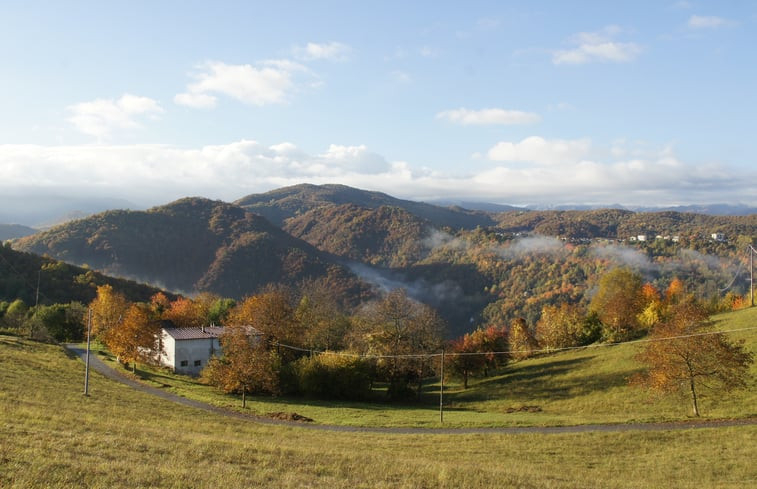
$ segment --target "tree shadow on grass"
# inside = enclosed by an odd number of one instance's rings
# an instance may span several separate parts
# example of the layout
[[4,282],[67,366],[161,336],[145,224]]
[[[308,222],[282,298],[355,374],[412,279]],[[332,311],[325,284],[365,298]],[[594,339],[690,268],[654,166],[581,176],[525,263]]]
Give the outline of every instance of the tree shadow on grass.
[[495,399],[517,398],[539,401],[567,399],[604,391],[629,384],[628,379],[635,371],[618,371],[607,373],[591,373],[583,375],[567,375],[593,360],[593,356],[584,357],[522,366],[515,365],[498,377],[482,380],[467,391],[452,394],[457,402],[471,402]]

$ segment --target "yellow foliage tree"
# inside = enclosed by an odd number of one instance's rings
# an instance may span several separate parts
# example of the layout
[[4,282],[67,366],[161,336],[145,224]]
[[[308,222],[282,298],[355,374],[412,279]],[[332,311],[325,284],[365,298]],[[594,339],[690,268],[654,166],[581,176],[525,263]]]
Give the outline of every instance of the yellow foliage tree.
[[[112,286],[108,285],[102,285],[97,288],[97,296],[90,304],[90,308],[92,312],[92,333],[101,341],[108,344],[110,336],[114,329],[123,319],[129,306],[128,302],[123,295],[114,291]],[[87,318],[83,319],[86,323]]]
[[516,359],[524,359],[530,357],[539,346],[537,341],[533,334],[529,329],[527,324],[524,318],[516,318],[511,324],[508,335],[508,342],[511,356]]

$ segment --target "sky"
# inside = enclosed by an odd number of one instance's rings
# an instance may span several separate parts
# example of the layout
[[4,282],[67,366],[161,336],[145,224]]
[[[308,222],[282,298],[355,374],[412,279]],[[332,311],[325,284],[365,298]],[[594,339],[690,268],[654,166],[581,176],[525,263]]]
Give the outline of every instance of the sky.
[[747,1],[399,1],[363,2],[18,1],[0,0],[0,197],[62,196],[122,199],[139,208],[162,204],[189,195],[228,201],[296,183],[339,183],[416,200],[458,200],[520,205],[678,205],[724,203],[757,205],[756,125],[757,101],[757,2]]

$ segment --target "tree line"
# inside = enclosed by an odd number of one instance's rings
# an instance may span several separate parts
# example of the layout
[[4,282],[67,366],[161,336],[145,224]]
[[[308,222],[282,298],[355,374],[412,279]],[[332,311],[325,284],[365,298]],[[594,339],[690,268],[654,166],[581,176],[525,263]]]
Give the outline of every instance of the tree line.
[[589,307],[573,304],[545,305],[538,321],[531,325],[522,317],[507,323],[489,322],[453,340],[444,340],[445,324],[433,309],[412,299],[400,288],[348,311],[325,282],[309,281],[297,289],[277,286],[238,301],[207,293],[172,299],[159,292],[145,302],[132,302],[110,285],[99,285],[95,299],[87,306],[78,302],[31,307],[20,300],[0,303],[0,325],[35,338],[62,341],[80,341],[88,322],[94,335],[123,363],[135,369],[137,363],[160,364],[162,326],[169,324],[176,327],[226,326],[221,338],[222,355],[211,359],[201,378],[228,393],[248,394],[295,395],[328,399],[366,399],[375,396],[379,385],[389,400],[420,399],[424,381],[440,374],[439,352],[445,351],[445,373],[460,379],[466,389],[471,378],[490,375],[509,363],[539,354],[601,342],[616,343],[647,336],[651,340],[636,358],[647,368],[630,382],[661,393],[682,392],[691,397],[693,414],[699,415],[698,399],[704,387],[724,391],[745,386],[753,355],[740,344],[730,342],[725,334],[712,334],[708,318],[712,307],[687,293],[681,280],[674,279],[662,292],[629,268],[616,268],[603,275]]

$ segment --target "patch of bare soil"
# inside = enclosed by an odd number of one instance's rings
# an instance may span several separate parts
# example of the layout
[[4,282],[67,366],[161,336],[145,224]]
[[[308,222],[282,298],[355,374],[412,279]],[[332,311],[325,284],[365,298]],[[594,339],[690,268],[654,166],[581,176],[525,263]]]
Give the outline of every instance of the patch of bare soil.
[[312,419],[295,413],[277,412],[272,413],[267,413],[266,416],[274,419],[286,421],[311,422],[315,421]]

